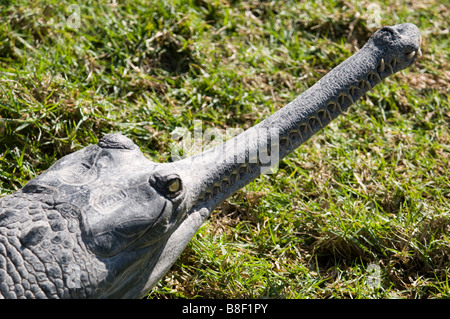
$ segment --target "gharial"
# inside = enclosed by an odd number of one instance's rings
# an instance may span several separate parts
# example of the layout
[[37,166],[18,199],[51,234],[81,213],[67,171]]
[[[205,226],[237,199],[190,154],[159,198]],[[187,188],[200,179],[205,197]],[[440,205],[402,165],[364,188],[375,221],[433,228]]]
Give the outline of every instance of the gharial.
[[60,159],[46,171],[26,184],[21,190],[0,199],[0,298],[137,298],[145,296],[169,269],[202,224],[216,207],[229,196],[253,180],[274,163],[272,154],[281,160],[344,111],[359,98],[383,79],[411,65],[420,54],[421,34],[415,25],[407,23],[382,28],[373,34],[360,50],[332,70],[297,98],[260,123],[218,146],[197,155],[174,162],[161,164],[149,161],[131,140],[119,134],[106,135],[95,145],[91,145]]

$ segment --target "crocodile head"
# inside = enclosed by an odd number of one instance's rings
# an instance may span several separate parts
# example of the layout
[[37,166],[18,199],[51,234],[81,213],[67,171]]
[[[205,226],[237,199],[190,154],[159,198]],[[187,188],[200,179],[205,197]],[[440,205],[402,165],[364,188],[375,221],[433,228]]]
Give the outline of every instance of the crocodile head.
[[408,24],[380,29],[358,53],[341,64],[292,102],[262,122],[223,144],[195,156],[171,163],[159,164],[148,160],[131,140],[119,134],[106,135],[98,143],[62,158],[49,169],[24,187],[23,192],[36,194],[67,218],[77,220],[80,245],[90,257],[89,285],[95,293],[91,297],[143,297],[167,271],[214,208],[229,196],[250,182],[299,146],[335,118],[352,103],[385,77],[409,66],[420,52],[420,34],[416,26]]
[[159,257],[164,248],[168,238],[186,216],[186,190],[180,177],[176,172],[162,172],[160,164],[153,163],[145,157],[131,140],[119,134],[111,134],[103,137],[97,145],[92,145],[64,157],[59,160],[46,171],[28,183],[21,191],[26,194],[37,195],[67,218],[77,219],[83,248],[90,255],[89,262],[93,265],[103,265],[92,272],[90,284],[98,296],[106,297],[129,296],[136,297],[144,294],[149,288],[148,279],[161,261]]

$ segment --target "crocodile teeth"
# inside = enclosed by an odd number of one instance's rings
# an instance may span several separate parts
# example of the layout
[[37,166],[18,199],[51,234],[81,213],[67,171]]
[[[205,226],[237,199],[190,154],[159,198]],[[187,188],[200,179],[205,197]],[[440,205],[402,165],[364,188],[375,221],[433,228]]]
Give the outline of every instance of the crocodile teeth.
[[378,68],[378,72],[382,73],[383,71],[384,73],[385,67],[385,63],[383,58],[382,57],[380,64]]
[[408,60],[413,58],[416,53],[416,51],[413,51],[409,53],[408,52],[406,56]]
[[391,65],[393,68],[396,67],[397,61],[395,58],[391,61]]

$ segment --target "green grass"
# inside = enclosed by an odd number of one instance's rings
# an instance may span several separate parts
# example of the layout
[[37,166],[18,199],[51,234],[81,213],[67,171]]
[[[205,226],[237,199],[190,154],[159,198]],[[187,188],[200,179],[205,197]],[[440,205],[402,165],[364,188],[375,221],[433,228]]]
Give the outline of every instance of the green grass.
[[[202,120],[203,128],[248,128],[280,108],[361,47],[376,28],[368,24],[379,16],[382,25],[412,22],[419,26],[423,35],[423,57],[409,69],[383,82],[359,101],[342,116],[283,161],[276,174],[262,176],[226,201],[201,228],[169,272],[148,295],[152,298],[450,298],[450,167],[449,42],[448,35],[450,6],[440,2],[378,1],[371,8],[366,1],[204,1],[131,1],[101,1],[0,1],[0,192],[2,196],[16,191],[60,157],[95,142],[106,133],[120,132],[129,137],[154,161],[169,162],[172,142],[170,133],[179,126],[193,130],[194,120]],[[373,286],[369,268],[379,266],[379,284]],[[80,20],[72,19],[71,3],[79,6]],[[69,23],[79,21],[78,29]]]

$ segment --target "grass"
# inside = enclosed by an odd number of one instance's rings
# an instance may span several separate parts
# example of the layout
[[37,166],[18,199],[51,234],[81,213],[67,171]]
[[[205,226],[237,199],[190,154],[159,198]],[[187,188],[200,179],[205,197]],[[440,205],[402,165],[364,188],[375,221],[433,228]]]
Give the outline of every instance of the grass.
[[[345,114],[280,163],[277,174],[262,176],[226,201],[199,230],[179,259],[148,296],[156,298],[449,298],[450,248],[450,106],[448,101],[449,65],[449,6],[436,0],[423,3],[404,1],[273,1],[189,0],[153,1],[20,1],[0,1],[0,192],[2,196],[16,191],[60,157],[95,142],[106,133],[120,132],[129,137],[154,161],[169,162],[172,143],[171,134],[178,126],[193,130],[194,120],[201,120],[204,128],[248,128],[289,102],[332,68],[355,52],[377,28],[369,24],[375,21],[383,25],[411,22],[417,24],[423,35],[423,57],[409,69],[385,81],[365,96]],[[375,266],[379,273],[374,277],[371,271]]]

